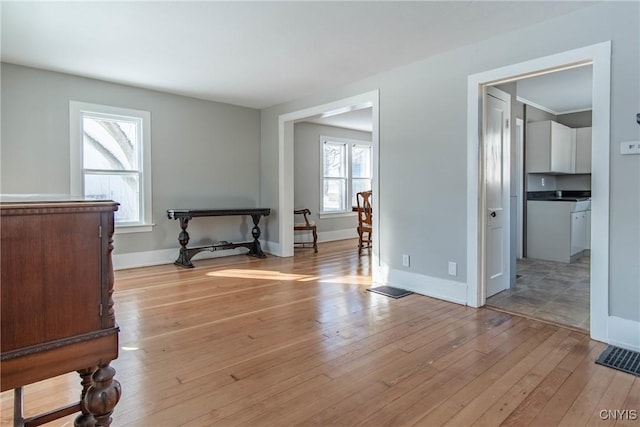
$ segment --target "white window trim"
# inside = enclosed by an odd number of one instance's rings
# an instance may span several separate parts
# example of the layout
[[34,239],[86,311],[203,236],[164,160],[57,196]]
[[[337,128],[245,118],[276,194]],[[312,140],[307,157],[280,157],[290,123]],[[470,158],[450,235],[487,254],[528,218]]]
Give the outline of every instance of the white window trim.
[[142,207],[141,223],[131,224],[115,224],[115,234],[143,232],[151,232],[154,224],[152,223],[151,150],[150,114],[151,112],[75,101],[70,101],[69,106],[70,128],[70,192],[72,196],[84,197],[82,170],[83,170],[83,140],[81,132],[80,119],[82,112],[96,113],[100,115],[126,116],[141,119],[142,154],[141,165],[142,187]]
[[[332,137],[320,135],[319,141],[320,159],[320,208],[319,217],[323,218],[353,216],[357,215],[352,210],[351,202],[352,198],[352,147],[356,145],[369,146],[373,151],[373,145],[371,141],[353,139],[349,138]],[[324,151],[323,147],[325,142],[333,142],[347,145],[347,175],[346,179],[347,183],[346,187],[347,206],[345,211],[324,211],[323,201],[324,195]],[[373,175],[371,179],[373,183]]]

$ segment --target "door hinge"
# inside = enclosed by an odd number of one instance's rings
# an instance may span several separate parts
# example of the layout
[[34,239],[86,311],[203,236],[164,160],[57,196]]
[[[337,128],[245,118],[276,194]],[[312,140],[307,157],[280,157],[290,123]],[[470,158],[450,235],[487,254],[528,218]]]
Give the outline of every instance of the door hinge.
[[509,119],[506,119],[506,127],[508,130],[509,126]]
[[101,302],[99,305],[99,316],[101,317],[103,314],[103,306]]
[[102,226],[97,227],[99,228],[99,230],[98,237],[101,238],[102,238]]

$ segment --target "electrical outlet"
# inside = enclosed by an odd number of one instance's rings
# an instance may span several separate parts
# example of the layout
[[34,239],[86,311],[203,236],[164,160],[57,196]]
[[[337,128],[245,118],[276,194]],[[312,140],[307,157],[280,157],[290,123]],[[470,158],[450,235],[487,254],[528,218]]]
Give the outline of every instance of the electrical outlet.
[[410,265],[410,256],[406,254],[403,254],[402,257],[402,263],[403,267],[409,267]]
[[455,262],[449,262],[448,265],[448,274],[453,276],[457,276],[457,263]]

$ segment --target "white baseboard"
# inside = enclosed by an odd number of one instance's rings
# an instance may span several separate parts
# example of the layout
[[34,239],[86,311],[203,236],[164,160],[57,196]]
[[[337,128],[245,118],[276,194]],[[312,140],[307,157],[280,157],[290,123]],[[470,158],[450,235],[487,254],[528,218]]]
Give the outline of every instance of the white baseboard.
[[336,230],[332,231],[318,232],[318,242],[325,242],[342,240],[349,239],[357,238],[358,236],[357,232],[355,228],[348,228],[350,229]]
[[[318,232],[318,242],[320,243],[334,241],[357,238],[357,232],[351,228],[349,229],[337,230],[325,232]],[[265,241],[266,242],[261,242],[263,251],[276,256],[282,256],[282,248],[281,244],[277,242]],[[308,236],[299,235],[298,237],[306,239],[310,242],[312,239],[310,231]]]
[[[358,236],[357,232],[355,228],[346,229],[327,231],[318,231],[318,243],[350,239],[357,238]],[[312,241],[312,236],[310,231],[299,231],[295,236],[295,241]]]
[[[179,248],[173,248],[151,251],[137,252],[112,255],[112,261],[114,270],[118,270],[166,264],[172,264],[178,258],[179,252]],[[207,251],[199,252],[191,260],[206,259],[247,253],[245,248],[235,248],[237,249],[220,250],[211,252]]]
[[640,351],[640,322],[625,319],[613,316],[609,316],[607,320],[607,330],[608,344],[635,351]]
[[268,241],[262,241],[261,244],[262,249],[265,253],[274,255],[275,256],[282,256],[282,248],[281,243]]
[[467,284],[453,281],[390,268],[381,266],[380,271],[380,284],[399,288],[412,291],[419,294],[463,305],[466,305],[467,291]]

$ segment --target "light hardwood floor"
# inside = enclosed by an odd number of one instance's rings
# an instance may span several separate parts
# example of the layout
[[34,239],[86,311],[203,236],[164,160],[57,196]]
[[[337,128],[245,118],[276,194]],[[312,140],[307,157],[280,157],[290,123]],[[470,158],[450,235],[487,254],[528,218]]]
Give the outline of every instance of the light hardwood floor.
[[[638,425],[638,421],[600,420],[600,410],[635,410],[640,417],[640,378],[593,364],[605,345],[591,340],[583,333],[487,309],[474,309],[414,294],[397,300],[365,291],[370,285],[370,257],[365,253],[360,257],[354,240],[320,244],[318,255],[307,249],[299,249],[293,258],[254,259],[243,255],[195,262],[196,268],[189,270],[169,265],[116,272],[116,317],[121,329],[119,359],[113,363],[124,394],[114,413],[114,426],[285,426],[296,425],[433,426],[468,426]],[[25,387],[25,411],[28,415],[74,401],[80,390],[77,374],[71,374]],[[3,427],[11,425],[12,393],[0,394]],[[73,416],[50,424],[73,426]]]

